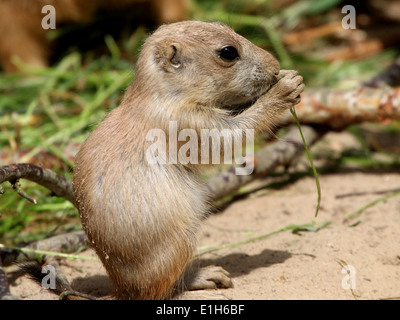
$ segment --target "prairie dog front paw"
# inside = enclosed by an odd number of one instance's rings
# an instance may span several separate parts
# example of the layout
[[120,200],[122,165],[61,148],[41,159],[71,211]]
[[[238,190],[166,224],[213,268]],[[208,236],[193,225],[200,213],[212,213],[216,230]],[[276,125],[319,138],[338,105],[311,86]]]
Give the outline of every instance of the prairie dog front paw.
[[296,70],[281,70],[277,77],[277,83],[269,90],[268,94],[269,98],[274,100],[282,108],[286,109],[290,108],[299,103],[301,99],[300,95],[303,91],[305,87],[303,83],[303,77],[299,75]]

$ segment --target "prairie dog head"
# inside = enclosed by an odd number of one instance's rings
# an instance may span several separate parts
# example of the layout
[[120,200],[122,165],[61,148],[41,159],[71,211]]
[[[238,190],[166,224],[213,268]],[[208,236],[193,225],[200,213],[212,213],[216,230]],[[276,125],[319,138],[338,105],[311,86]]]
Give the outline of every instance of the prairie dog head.
[[252,104],[274,84],[275,77],[279,72],[279,62],[269,53],[253,44],[243,37],[237,34],[225,24],[218,22],[185,21],[162,26],[152,35],[148,38],[143,47],[137,65],[136,76],[142,86],[149,88],[156,87],[159,95],[181,104],[215,107],[231,110],[248,106]]

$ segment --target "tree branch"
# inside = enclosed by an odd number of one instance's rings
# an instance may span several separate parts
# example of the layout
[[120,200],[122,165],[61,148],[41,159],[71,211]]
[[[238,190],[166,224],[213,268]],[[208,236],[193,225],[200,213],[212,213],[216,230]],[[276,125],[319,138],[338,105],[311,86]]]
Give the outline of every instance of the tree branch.
[[[271,172],[281,165],[288,165],[296,158],[304,152],[304,146],[297,126],[292,126],[284,137],[273,142],[256,152],[254,161],[255,165],[254,172],[250,175],[236,175],[234,166],[215,175],[207,180],[207,185],[212,195],[212,200],[217,200],[235,191],[244,185],[252,181],[261,176],[264,176]],[[309,126],[303,126],[302,129],[306,142],[310,146],[320,139],[324,135],[325,131],[316,129]]]
[[1,186],[4,181],[9,181],[20,195],[32,202],[35,200],[28,196],[17,187],[16,189],[15,184],[22,178],[35,182],[49,189],[56,195],[66,199],[75,205],[71,182],[49,169],[43,168],[37,165],[26,163],[21,163],[19,164],[13,164],[1,167],[0,166],[0,194],[4,194],[4,190]]
[[[307,91],[301,94],[301,102],[296,107],[296,112],[299,119],[302,124],[321,124],[330,126],[333,129],[339,130],[343,129],[349,125],[364,122],[372,122],[388,120],[400,120],[400,87],[396,88],[385,87],[381,88],[358,87],[350,90],[340,90],[324,88]],[[284,123],[293,123],[294,119],[288,112],[283,119]]]
[[37,254],[34,252],[35,250],[45,252],[70,253],[76,252],[82,247],[87,245],[87,239],[85,234],[83,230],[78,230],[80,231],[76,231],[58,235],[48,238],[36,241],[29,244],[21,247],[21,249],[31,249],[28,251],[22,251],[17,248],[14,249],[4,248],[0,251],[0,258],[3,262],[3,266],[8,266],[14,263],[36,260]]

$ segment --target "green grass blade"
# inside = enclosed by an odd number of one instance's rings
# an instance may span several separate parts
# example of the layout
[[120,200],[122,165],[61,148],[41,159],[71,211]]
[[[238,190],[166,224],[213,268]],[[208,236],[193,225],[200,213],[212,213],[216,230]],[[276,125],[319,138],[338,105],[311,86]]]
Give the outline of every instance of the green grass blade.
[[308,147],[301,129],[301,126],[295,110],[295,108],[291,108],[290,111],[295,119],[305,148],[305,151],[309,160],[315,178],[317,189],[318,195],[317,206],[316,210],[315,217],[317,217],[319,211],[321,200],[321,191],[318,173],[315,167],[310,153]]

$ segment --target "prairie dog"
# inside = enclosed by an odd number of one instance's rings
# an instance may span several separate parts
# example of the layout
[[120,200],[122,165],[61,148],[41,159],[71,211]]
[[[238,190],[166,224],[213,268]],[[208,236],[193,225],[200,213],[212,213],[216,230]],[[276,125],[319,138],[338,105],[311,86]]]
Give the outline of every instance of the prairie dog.
[[[209,210],[207,189],[199,176],[199,166],[191,164],[149,164],[145,155],[149,145],[146,136],[150,129],[159,128],[168,133],[170,121],[176,121],[178,129],[189,128],[199,131],[203,128],[230,129],[242,129],[253,128],[256,133],[267,131],[279,121],[279,115],[300,101],[300,94],[304,88],[301,77],[294,71],[281,71],[278,61],[270,54],[234,32],[231,28],[220,22],[185,21],[162,26],[145,41],[137,63],[135,79],[128,88],[119,107],[110,112],[83,144],[76,158],[73,181],[74,191],[83,226],[90,242],[103,263],[114,285],[116,299],[169,299],[179,288],[192,288],[197,276],[192,277],[192,283],[185,282],[185,270],[192,258],[196,247],[196,236],[201,221]],[[229,286],[226,274],[222,269],[215,269],[216,281]]]
[[42,13],[42,8],[46,5],[51,5],[55,8],[56,26],[58,28],[59,24],[74,23],[87,23],[93,20],[96,13],[99,9],[106,10],[120,10],[124,8],[128,10],[135,10],[137,5],[147,6],[150,18],[158,25],[165,23],[180,21],[186,18],[187,10],[186,0],[115,0],[111,1],[105,0],[0,0],[0,63],[6,72],[13,72],[18,70],[16,66],[11,62],[14,55],[27,64],[38,67],[43,67],[48,65],[51,54],[51,42],[47,36],[48,30],[43,29],[42,24],[42,20],[46,14]]

